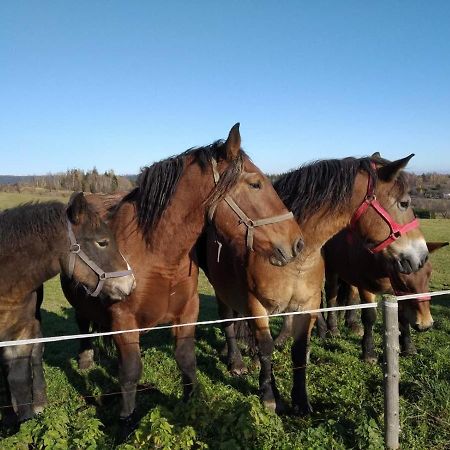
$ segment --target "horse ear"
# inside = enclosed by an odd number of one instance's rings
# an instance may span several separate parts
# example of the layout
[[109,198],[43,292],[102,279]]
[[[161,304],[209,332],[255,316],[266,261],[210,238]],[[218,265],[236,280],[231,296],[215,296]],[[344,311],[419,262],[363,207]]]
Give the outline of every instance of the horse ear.
[[240,151],[241,145],[241,138],[239,128],[241,123],[236,123],[231,129],[229,133],[228,137],[224,145],[226,153],[226,159],[229,161],[236,159]]
[[411,154],[404,158],[391,162],[386,165],[382,166],[377,169],[378,178],[384,181],[389,182],[393,181],[398,175],[401,170],[405,168],[409,161],[415,154]]
[[428,242],[426,243],[427,245],[428,251],[431,253],[441,248],[449,245],[449,242]]
[[74,192],[71,196],[68,204],[67,211],[67,215],[70,221],[74,224],[79,224],[83,221],[83,217],[86,211],[87,203],[85,198],[83,192]]

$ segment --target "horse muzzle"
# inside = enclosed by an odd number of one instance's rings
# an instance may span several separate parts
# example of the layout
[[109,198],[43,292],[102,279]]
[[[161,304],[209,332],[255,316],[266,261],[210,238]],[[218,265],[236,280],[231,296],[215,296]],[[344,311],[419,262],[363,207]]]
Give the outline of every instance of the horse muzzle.
[[273,251],[269,259],[270,263],[275,266],[281,267],[286,265],[291,262],[294,258],[300,254],[304,247],[304,242],[302,238],[298,237],[293,243],[291,248],[280,245],[276,245],[273,247]]

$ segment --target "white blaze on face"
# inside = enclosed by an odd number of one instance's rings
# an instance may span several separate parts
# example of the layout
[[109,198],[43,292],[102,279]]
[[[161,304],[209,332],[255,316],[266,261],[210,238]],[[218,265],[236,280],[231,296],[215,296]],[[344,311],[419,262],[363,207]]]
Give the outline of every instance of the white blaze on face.
[[422,234],[421,237],[409,238],[407,233],[399,239],[388,246],[386,250],[388,254],[399,260],[407,260],[413,271],[417,271],[423,264],[428,254],[428,250],[425,239]]

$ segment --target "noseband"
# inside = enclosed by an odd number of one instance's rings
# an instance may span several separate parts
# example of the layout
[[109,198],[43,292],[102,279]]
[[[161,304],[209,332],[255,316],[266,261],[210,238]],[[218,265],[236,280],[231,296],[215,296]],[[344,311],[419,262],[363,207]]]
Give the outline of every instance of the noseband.
[[[267,218],[255,220],[249,218],[228,194],[223,199],[236,214],[239,218],[239,224],[243,224],[247,227],[246,238],[246,246],[249,251],[253,251],[254,229],[261,226],[281,222],[290,219],[294,217],[292,212]],[[217,167],[217,161],[212,156],[211,161],[214,179],[216,186],[219,181],[220,177]],[[213,223],[214,214],[217,207],[217,202],[215,205],[211,206],[208,212],[208,218],[210,223]]]
[[[100,293],[106,280],[112,278],[117,278],[127,276],[133,273],[131,269],[122,271],[110,272],[104,272],[95,262],[90,259],[77,242],[70,221],[67,220],[68,235],[70,240],[69,255],[69,265],[68,276],[70,280],[73,276],[76,257],[77,256],[94,272],[98,275],[98,283],[94,291],[89,291],[84,285],[87,294],[93,297],[97,297]],[[129,267],[128,262],[127,265]]]
[[[419,221],[416,217],[410,222],[404,225],[399,224],[393,220],[389,213],[386,211],[378,201],[375,194],[375,188],[373,179],[369,171],[368,176],[368,182],[366,195],[363,201],[353,215],[350,224],[350,229],[354,231],[357,223],[365,212],[371,207],[377,212],[390,228],[390,234],[386,239],[374,247],[367,250],[374,254],[380,252],[407,232],[416,228],[419,226]],[[372,163],[372,168],[376,170],[376,164]]]

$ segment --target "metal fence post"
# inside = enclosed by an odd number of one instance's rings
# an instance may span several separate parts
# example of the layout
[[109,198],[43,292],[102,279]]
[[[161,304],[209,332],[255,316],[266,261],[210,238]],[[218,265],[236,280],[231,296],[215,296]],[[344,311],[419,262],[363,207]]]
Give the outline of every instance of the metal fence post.
[[399,449],[399,433],[400,429],[399,422],[399,339],[398,312],[398,304],[395,296],[389,295],[383,296],[383,321],[384,327],[383,346],[384,400],[384,416],[385,444],[388,449]]

